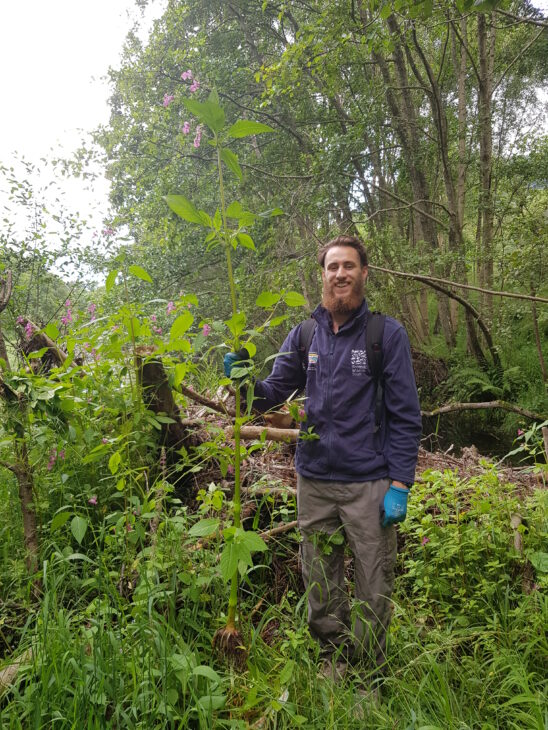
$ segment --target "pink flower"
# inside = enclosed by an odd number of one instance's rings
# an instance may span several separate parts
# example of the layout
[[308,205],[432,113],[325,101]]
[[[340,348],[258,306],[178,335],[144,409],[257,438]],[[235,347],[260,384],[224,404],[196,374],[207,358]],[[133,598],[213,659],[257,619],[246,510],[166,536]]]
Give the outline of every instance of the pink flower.
[[169,301],[166,308],[166,314],[168,315],[175,311],[176,307],[173,301]]
[[27,322],[26,326],[25,327],[25,333],[27,338],[29,339],[33,336],[34,328],[31,322]]
[[103,235],[109,237],[115,234],[115,230],[112,227],[108,226],[104,228],[102,232]]
[[211,331],[211,326],[207,323],[203,325],[202,333],[204,336],[208,336],[209,335]]
[[181,79],[184,81],[193,79],[193,75],[191,70],[190,69],[186,71],[184,71],[181,75]]
[[522,436],[524,434],[524,430],[520,429],[517,430],[517,435],[520,436]]
[[88,503],[91,505],[97,505],[98,500],[96,495],[94,495],[88,499]]
[[192,93],[196,92],[200,87],[200,83],[196,80],[195,79],[191,85],[190,84],[189,91]]
[[160,327],[153,327],[153,331],[158,334],[162,334],[162,328]]
[[298,416],[301,420],[305,418],[306,417],[306,413],[304,409],[299,409],[298,414]]
[[168,94],[166,93],[163,98],[163,106],[167,108],[175,98],[174,95]]
[[422,538],[421,545],[424,546],[431,541],[430,540],[428,537],[425,536]]
[[97,307],[98,306],[94,303],[90,303],[90,304],[87,309],[88,313],[90,314],[92,322],[94,319],[95,321],[95,314]]
[[57,459],[57,452],[55,448],[50,451],[50,455],[48,463],[46,467],[48,471],[51,471],[53,468]]
[[234,466],[231,464],[229,464],[227,468],[227,472],[229,475],[233,475],[234,473]]
[[88,349],[89,349],[91,345],[90,344],[89,342],[85,342],[84,344],[83,342],[83,348],[87,350]]
[[96,349],[94,348],[92,348],[90,353],[96,362],[97,361],[101,358],[100,357]]
[[67,309],[71,307],[71,302],[68,298],[65,302],[65,305],[64,305]]
[[186,121],[185,121],[182,127],[182,133],[186,135],[188,135],[190,132],[190,122]]
[[156,322],[157,320],[157,316],[154,314],[153,313],[150,317],[150,321],[152,322]]
[[193,142],[195,148],[199,148],[201,142],[202,130],[202,125],[198,125],[197,129],[196,130],[196,135]]
[[102,444],[108,444],[108,439],[105,437],[103,437],[102,440]]
[[59,451],[57,456],[59,457],[57,458],[64,460],[66,455],[64,449],[63,449]]
[[26,318],[20,315],[20,316],[17,317],[16,322],[17,324],[21,325],[25,324],[26,320]]

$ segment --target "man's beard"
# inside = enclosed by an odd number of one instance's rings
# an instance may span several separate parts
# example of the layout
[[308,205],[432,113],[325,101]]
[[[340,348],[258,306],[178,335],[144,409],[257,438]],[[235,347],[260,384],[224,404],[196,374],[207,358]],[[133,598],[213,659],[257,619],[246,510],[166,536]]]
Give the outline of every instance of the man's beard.
[[353,284],[349,292],[343,297],[335,296],[334,291],[336,285],[323,282],[322,301],[323,306],[329,311],[334,313],[347,314],[359,308],[364,298],[363,287],[363,282],[357,279]]

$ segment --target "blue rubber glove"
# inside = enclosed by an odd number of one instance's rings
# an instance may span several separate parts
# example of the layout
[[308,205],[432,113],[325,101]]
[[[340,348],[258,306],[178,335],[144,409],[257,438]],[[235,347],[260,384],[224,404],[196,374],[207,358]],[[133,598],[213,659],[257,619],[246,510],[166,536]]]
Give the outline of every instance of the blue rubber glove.
[[383,506],[381,510],[382,526],[383,528],[395,523],[401,522],[405,519],[407,510],[407,503],[409,490],[404,488],[398,487],[391,483],[385,496]]
[[245,348],[241,348],[237,353],[231,352],[226,353],[223,360],[224,372],[226,377],[232,378],[231,372],[233,367],[240,364],[245,365],[242,361],[249,360],[249,353]]

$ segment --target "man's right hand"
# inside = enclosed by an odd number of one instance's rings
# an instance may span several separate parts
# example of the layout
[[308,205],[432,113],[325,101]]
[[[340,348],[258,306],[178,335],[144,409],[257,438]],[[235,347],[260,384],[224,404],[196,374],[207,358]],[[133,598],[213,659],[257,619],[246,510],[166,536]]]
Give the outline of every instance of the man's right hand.
[[233,379],[232,373],[233,366],[240,366],[245,367],[245,361],[249,361],[250,357],[248,352],[245,348],[241,348],[237,353],[231,352],[226,353],[223,360],[224,370],[226,377],[236,380],[240,379],[243,376],[239,376]]

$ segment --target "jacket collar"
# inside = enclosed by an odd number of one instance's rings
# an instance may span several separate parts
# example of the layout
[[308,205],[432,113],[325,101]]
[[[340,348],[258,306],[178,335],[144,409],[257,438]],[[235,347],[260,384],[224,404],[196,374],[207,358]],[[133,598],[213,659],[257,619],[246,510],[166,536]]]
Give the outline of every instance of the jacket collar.
[[[339,328],[339,332],[348,330],[365,322],[369,312],[368,306],[365,298],[358,309],[353,312],[345,324]],[[332,331],[332,321],[330,312],[320,303],[313,312],[311,316],[316,320],[319,325],[331,331]]]

